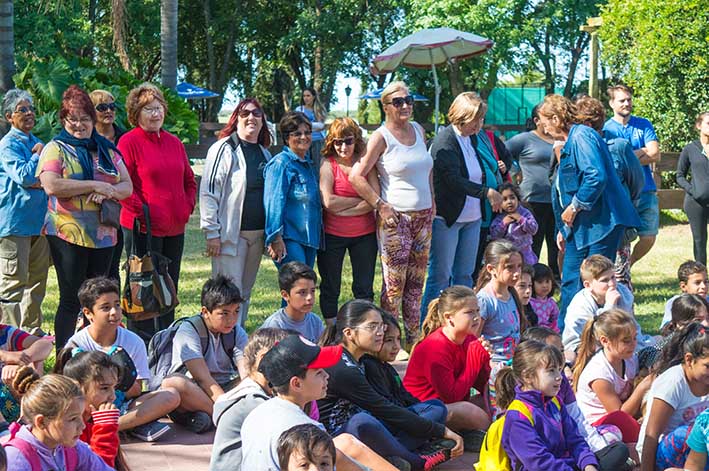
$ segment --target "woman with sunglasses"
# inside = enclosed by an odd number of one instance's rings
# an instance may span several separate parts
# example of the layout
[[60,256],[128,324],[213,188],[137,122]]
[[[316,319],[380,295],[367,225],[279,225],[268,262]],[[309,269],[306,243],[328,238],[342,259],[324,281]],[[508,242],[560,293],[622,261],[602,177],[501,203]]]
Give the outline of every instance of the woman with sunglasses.
[[[404,348],[408,350],[417,338],[419,330],[419,312],[431,241],[431,226],[434,209],[432,176],[433,160],[427,150],[423,128],[415,122],[410,122],[413,112],[413,98],[404,82],[393,82],[384,89],[381,99],[386,117],[385,123],[371,135],[365,156],[354,165],[349,179],[358,194],[378,211],[377,230],[381,254],[383,285],[381,297],[381,307],[396,317],[403,311],[406,340]],[[366,176],[376,167],[382,195],[369,182]]]
[[[342,268],[345,252],[349,251],[353,278],[352,291],[355,298],[373,300],[373,284],[377,253],[377,244],[374,208],[361,198],[349,182],[349,176],[353,165],[363,154],[366,148],[359,126],[351,118],[336,118],[330,127],[323,151],[324,159],[320,168],[320,190],[324,206],[323,219],[325,238],[325,249],[318,252],[318,269],[321,277],[320,294],[320,308],[326,323],[333,324],[336,317],[341,286]],[[370,171],[367,178],[371,186],[378,189],[379,185],[376,172]]]
[[321,247],[322,217],[321,201],[318,186],[317,170],[311,160],[307,158],[311,143],[312,129],[310,120],[301,112],[289,112],[284,115],[279,124],[279,130],[285,144],[282,151],[267,163],[265,170],[265,188],[269,189],[264,193],[265,219],[265,241],[269,256],[273,259],[277,267],[291,261],[299,261],[313,268],[317,251]]
[[265,185],[264,169],[271,156],[268,150],[271,140],[266,117],[259,101],[254,98],[246,98],[239,103],[219,135],[219,140],[209,148],[200,185],[200,226],[206,237],[206,252],[212,261],[212,276],[224,275],[232,279],[239,289],[244,300],[240,310],[240,325],[245,327],[251,291],[254,285],[264,250],[265,207],[263,202]]

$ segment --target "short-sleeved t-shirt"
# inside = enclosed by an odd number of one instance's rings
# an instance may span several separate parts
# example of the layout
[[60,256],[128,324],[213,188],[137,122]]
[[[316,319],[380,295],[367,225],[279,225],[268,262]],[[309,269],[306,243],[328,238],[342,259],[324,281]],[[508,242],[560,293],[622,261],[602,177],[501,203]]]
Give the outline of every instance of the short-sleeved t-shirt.
[[625,372],[624,377],[618,374],[608,360],[601,348],[590,360],[580,375],[576,395],[578,405],[583,414],[590,423],[594,423],[608,413],[591,387],[591,383],[597,380],[604,380],[612,384],[615,392],[623,403],[631,396],[633,388],[633,380],[637,374],[637,361],[635,356],[625,362]]
[[105,348],[94,341],[89,332],[89,327],[85,328],[76,333],[69,339],[68,344],[78,347],[86,351],[108,351],[111,347],[116,346],[123,348],[136,366],[137,374],[137,379],[145,380],[149,380],[151,376],[148,365],[147,349],[142,339],[136,334],[129,330],[119,326],[117,332],[116,338],[113,345]]
[[519,162],[523,177],[520,187],[521,196],[523,201],[539,203],[551,203],[551,185],[549,175],[553,145],[541,138],[533,132],[524,132],[516,135],[506,141],[505,145],[514,159]]
[[476,294],[480,310],[480,315],[484,322],[482,336],[492,344],[493,352],[491,360],[495,362],[505,361],[511,358],[520,338],[520,330],[519,313],[516,302],[511,295],[507,301],[499,300],[492,291],[491,286],[487,285]]
[[248,335],[239,325],[235,326],[235,333],[227,335],[236,335],[232,357],[231,359],[222,344],[221,334],[214,334],[209,332],[209,343],[206,353],[203,354],[201,341],[197,330],[188,322],[182,322],[174,336],[173,343],[171,373],[177,372],[187,361],[197,359],[204,359],[211,375],[217,383],[224,384],[232,380],[237,372],[234,366],[243,355],[244,348],[248,342]]
[[[661,399],[672,407],[674,411],[662,433],[667,434],[682,425],[690,425],[705,410],[709,407],[709,395],[699,397],[692,394],[681,364],[670,368],[656,378],[651,387],[647,406],[646,417],[650,416],[654,399]],[[638,452],[642,457],[642,447],[647,421],[643,421],[639,435],[640,439],[637,446]]]
[[[634,151],[642,148],[652,141],[659,141],[653,127],[649,120],[635,116],[631,116],[626,126],[612,118],[608,119],[604,125],[603,130],[605,139],[622,138],[628,140],[631,144]],[[645,178],[645,183],[642,192],[656,191],[656,185],[653,178],[652,170],[650,165],[643,165],[643,169]]]
[[324,325],[322,320],[315,314],[311,312],[306,315],[302,321],[295,321],[285,312],[285,308],[281,308],[275,312],[265,320],[261,328],[270,328],[291,329],[299,332],[302,336],[311,341],[317,343],[324,330]]
[[4,324],[0,324],[0,350],[9,351],[22,351],[22,346],[26,338],[30,336],[30,334],[13,326]]
[[[87,193],[67,198],[59,198],[55,196],[49,196],[48,207],[42,234],[56,236],[72,244],[90,248],[103,248],[116,246],[117,240],[117,229],[100,223],[100,205],[93,202],[89,202]],[[46,145],[41,154],[36,174],[38,178],[42,173],[47,171],[55,173],[65,179],[76,180],[84,180],[83,173],[78,156],[73,153],[73,149],[65,144],[60,144],[56,141],[52,141]],[[120,183],[120,174],[112,175],[106,173],[98,167],[98,159],[95,155],[93,161],[94,180],[112,184]],[[116,169],[121,161],[119,154],[111,153]]]
[[695,420],[694,424],[686,442],[689,447],[696,452],[705,454],[709,453],[709,408],[700,414]]

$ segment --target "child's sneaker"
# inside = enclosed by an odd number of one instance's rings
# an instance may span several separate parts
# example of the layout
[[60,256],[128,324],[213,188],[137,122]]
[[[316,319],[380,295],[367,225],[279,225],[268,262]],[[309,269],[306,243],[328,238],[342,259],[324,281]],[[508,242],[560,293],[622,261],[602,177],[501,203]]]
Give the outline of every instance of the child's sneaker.
[[422,455],[420,456],[424,461],[424,470],[427,471],[431,470],[438,465],[450,460],[450,450],[441,450],[432,454]]
[[391,456],[384,458],[399,471],[411,471],[411,466],[409,462],[402,458],[398,456]]
[[178,412],[174,411],[167,415],[176,423],[183,426],[193,433],[200,434],[209,431],[212,427],[212,419],[207,413],[202,411],[190,412]]
[[134,437],[146,442],[153,442],[157,440],[171,429],[169,425],[161,423],[157,421],[138,426],[128,431],[129,434]]
[[476,453],[480,452],[485,435],[485,432],[478,430],[469,430],[458,433],[463,439],[465,452],[471,452]]

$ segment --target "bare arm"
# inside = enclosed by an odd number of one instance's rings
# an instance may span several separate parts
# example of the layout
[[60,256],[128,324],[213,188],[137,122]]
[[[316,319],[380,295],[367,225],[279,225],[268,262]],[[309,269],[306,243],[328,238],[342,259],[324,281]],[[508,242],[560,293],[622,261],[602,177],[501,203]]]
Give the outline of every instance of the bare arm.
[[663,432],[670,418],[674,411],[673,407],[661,399],[654,398],[651,406],[652,412],[647,418],[648,422],[645,431],[641,460],[641,471],[654,471],[656,463],[656,454],[659,438]]
[[596,380],[592,382],[591,389],[595,392],[604,408],[608,413],[620,410],[627,413],[632,416],[636,416],[640,410],[643,397],[648,390],[652,382],[652,377],[648,376],[637,386],[629,398],[625,402],[621,402],[611,383],[605,380]]
[[650,141],[642,148],[634,151],[639,160],[642,165],[647,165],[659,162],[661,157],[658,141]]
[[114,194],[113,198],[118,200],[122,200],[130,196],[133,192],[133,188],[131,179],[128,171],[124,163],[122,161],[117,164],[117,169],[119,172],[120,178],[120,182],[113,185],[114,190]]
[[322,197],[323,206],[328,212],[340,215],[341,211],[353,208],[363,201],[361,198],[353,197],[346,197],[335,195],[333,190],[334,186],[334,178],[332,172],[332,167],[329,161],[324,160],[320,168],[320,190]]
[[204,392],[208,395],[212,402],[215,402],[220,395],[224,394],[223,390],[210,374],[206,363],[203,358],[196,358],[185,362],[185,366],[193,378]]
[[45,171],[40,174],[40,182],[47,195],[59,198],[68,198],[76,196],[94,193],[100,194],[106,197],[113,197],[115,191],[110,184],[93,180],[82,180],[66,179],[56,173],[49,171]]
[[367,176],[373,169],[379,159],[386,149],[386,144],[380,132],[374,132],[368,143],[366,153],[358,162],[354,164],[349,177],[350,182],[355,189],[363,199],[367,201],[372,207],[376,207],[379,197],[379,195],[369,183]]
[[53,349],[53,342],[44,338],[31,335],[25,339],[23,343],[23,352],[29,356],[32,362],[40,362],[45,360]]

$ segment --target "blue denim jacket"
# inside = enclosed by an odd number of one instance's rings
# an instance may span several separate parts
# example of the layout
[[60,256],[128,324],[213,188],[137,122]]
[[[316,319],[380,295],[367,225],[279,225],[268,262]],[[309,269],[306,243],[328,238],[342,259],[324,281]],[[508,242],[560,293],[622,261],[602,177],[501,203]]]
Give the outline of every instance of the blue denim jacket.
[[[562,149],[555,180],[552,186],[552,201],[557,227],[567,241],[573,236],[577,248],[582,249],[601,240],[617,226],[636,227],[640,226],[640,219],[626,191],[619,180],[606,144],[597,132],[584,125],[572,125],[566,143]],[[566,226],[561,219],[561,213],[572,201],[579,209],[572,227]]]
[[33,154],[31,150],[40,140],[31,133],[27,134],[13,127],[0,141],[0,237],[15,236],[32,236],[39,235],[43,226],[47,208],[47,196],[43,189],[38,186],[39,180],[35,175],[39,160],[39,154]]
[[316,172],[309,160],[302,160],[285,145],[282,151],[268,162],[264,170],[265,182],[264,203],[266,216],[265,233],[265,244],[270,244],[277,235],[309,247],[319,248],[321,243],[322,221],[322,214],[320,194]]

